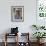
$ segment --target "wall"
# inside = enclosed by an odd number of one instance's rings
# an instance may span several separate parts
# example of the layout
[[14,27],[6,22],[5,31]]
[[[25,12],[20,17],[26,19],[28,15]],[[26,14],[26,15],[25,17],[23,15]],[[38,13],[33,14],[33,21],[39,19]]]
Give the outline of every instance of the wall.
[[[36,0],[0,0],[0,34],[2,34],[6,32],[10,32],[10,30],[8,30],[9,28],[14,27],[19,27],[19,32],[29,32],[31,37],[32,35],[32,30],[30,26],[33,24],[36,24]],[[11,6],[24,6],[24,22],[11,22]]]

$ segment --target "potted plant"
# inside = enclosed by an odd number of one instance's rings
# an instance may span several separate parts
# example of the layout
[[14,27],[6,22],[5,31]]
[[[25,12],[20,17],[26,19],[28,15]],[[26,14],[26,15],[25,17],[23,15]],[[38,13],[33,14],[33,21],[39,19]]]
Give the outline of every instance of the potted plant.
[[36,32],[33,34],[37,39],[38,43],[40,43],[40,41],[42,38],[46,38],[43,36],[46,36],[45,34],[46,34],[45,32]]
[[31,26],[37,30],[41,29],[45,29],[45,26],[41,26],[33,25]]
[[40,26],[40,29],[45,29],[45,26]]
[[36,25],[32,25],[32,27],[36,29],[37,30],[38,30],[38,26]]

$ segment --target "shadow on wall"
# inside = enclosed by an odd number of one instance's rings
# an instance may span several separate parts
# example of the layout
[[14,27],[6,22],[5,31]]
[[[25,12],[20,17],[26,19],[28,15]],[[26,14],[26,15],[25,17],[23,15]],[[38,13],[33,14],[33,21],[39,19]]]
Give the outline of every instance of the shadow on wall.
[[7,30],[6,28],[2,34],[9,33],[11,32],[11,28],[8,28]]
[[33,28],[32,29],[32,25],[29,26],[30,32],[29,30],[30,41],[33,42],[37,42],[35,41],[38,39],[34,38],[33,33],[37,31]]
[[11,32],[11,28],[8,28],[4,30],[3,31],[0,35],[0,42],[4,41],[4,36],[6,32],[9,33]]

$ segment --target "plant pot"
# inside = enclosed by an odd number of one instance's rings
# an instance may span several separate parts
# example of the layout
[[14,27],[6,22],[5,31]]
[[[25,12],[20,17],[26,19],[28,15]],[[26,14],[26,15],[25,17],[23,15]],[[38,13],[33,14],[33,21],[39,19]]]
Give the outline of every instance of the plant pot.
[[40,39],[37,39],[37,43],[40,43]]
[[45,39],[39,39],[36,41],[40,44],[43,43]]

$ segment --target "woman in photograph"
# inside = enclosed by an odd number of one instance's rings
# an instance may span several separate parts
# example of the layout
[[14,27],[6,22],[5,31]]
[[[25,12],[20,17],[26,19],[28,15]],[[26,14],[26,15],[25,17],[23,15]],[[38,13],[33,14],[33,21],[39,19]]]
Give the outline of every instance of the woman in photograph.
[[16,10],[15,19],[22,19],[21,11],[20,10]]

